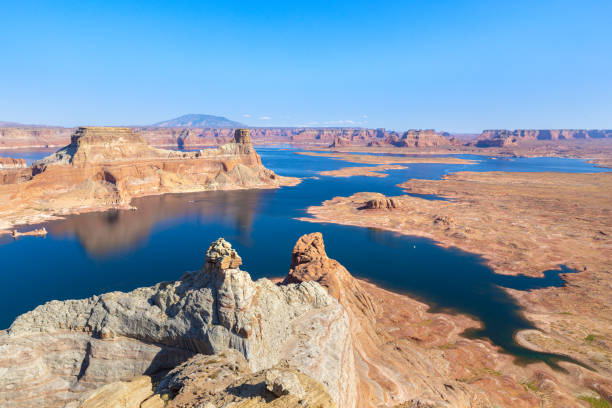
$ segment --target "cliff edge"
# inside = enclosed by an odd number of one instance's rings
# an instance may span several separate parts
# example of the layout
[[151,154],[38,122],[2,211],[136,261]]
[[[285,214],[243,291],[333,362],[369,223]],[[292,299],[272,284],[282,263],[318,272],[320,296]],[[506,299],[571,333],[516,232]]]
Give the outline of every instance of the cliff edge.
[[[277,285],[266,279],[253,281],[247,272],[240,270],[241,259],[228,242],[221,238],[211,244],[206,254],[206,260],[201,270],[187,273],[178,281],[160,283],[152,287],[140,288],[128,293],[113,292],[81,300],[51,301],[17,318],[6,334],[0,336],[0,372],[0,405],[7,407],[57,407],[92,395],[99,387],[109,383],[130,381],[141,375],[158,376],[201,354],[219,356],[216,360],[233,359],[236,366],[243,368],[232,374],[228,384],[237,381],[248,373],[257,373],[276,367],[297,367],[303,375],[314,379],[325,388],[303,379],[304,386],[324,390],[340,406],[354,406],[356,397],[352,346],[350,340],[348,316],[341,305],[316,282],[285,285]],[[183,377],[188,367],[183,366],[171,373]],[[161,386],[172,390],[172,382]],[[180,393],[175,385],[173,394]],[[274,390],[274,378],[269,386]]]

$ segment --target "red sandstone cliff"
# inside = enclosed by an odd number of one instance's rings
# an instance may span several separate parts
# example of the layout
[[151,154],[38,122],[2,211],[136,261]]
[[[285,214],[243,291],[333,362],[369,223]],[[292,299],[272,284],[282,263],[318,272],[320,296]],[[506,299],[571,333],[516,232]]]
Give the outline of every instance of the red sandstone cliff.
[[298,180],[278,176],[263,166],[260,158],[254,149],[247,129],[236,129],[233,140],[215,149],[207,149],[194,152],[183,152],[160,149],[149,146],[140,135],[127,128],[82,127],[72,135],[70,144],[27,168],[0,170],[0,230],[16,224],[42,220],[56,214],[62,214],[79,211],[129,206],[132,197],[169,193],[248,188],[273,188],[287,184],[295,184]]
[[497,130],[484,130],[475,142],[475,147],[502,147],[514,145],[526,141],[551,140],[591,139],[595,139],[612,138],[612,130],[605,130],[567,129],[544,129],[540,130],[532,129],[521,129],[513,130],[499,129]]
[[[390,146],[401,147],[433,147],[457,146],[463,143],[445,132],[437,132],[433,130],[411,130],[399,132],[382,129],[347,128],[320,128],[281,127],[277,128],[253,128],[249,130],[254,144],[278,144],[287,143],[311,145],[325,147],[368,146],[379,147]],[[135,127],[131,130],[143,137],[149,145],[191,149],[204,146],[216,146],[231,142],[234,132],[233,128]],[[529,129],[520,130],[486,130],[474,141],[467,144],[473,147],[501,147],[512,146],[525,141],[550,141],[596,139],[612,138],[612,130],[548,129],[539,130]],[[19,127],[0,127],[0,149],[60,147],[68,144],[75,129],[54,127]]]
[[[431,147],[444,146],[455,143],[446,133],[438,133],[432,130],[410,130],[406,132],[398,132],[381,129],[346,128],[312,128],[289,127],[285,128],[251,128],[250,132],[253,142],[257,144],[276,144],[287,143],[326,146],[334,143],[334,147],[345,146],[390,146]],[[155,146],[164,146],[191,149],[204,146],[215,146],[231,142],[235,129],[227,128],[172,128],[136,127],[131,129],[136,133],[141,135],[148,144]],[[0,129],[0,149],[21,148],[38,148],[63,146],[70,143],[70,137],[76,129],[60,128],[28,127],[8,127]]]

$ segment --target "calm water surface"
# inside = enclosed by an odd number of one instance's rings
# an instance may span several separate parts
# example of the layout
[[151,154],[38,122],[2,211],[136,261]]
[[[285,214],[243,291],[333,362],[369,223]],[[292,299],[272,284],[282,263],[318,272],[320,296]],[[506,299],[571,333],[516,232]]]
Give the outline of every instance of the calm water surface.
[[[578,160],[553,158],[531,158],[497,159],[479,156],[459,156],[479,161],[476,165],[423,164],[407,165],[408,169],[389,171],[389,177],[313,178],[319,171],[337,169],[351,164],[329,158],[295,155],[294,149],[260,148],[259,152],[265,165],[282,175],[304,177],[301,185],[273,190],[254,190],[163,195],[134,199],[135,211],[111,211],[76,215],[44,224],[50,233],[46,238],[25,237],[15,240],[6,236],[0,238],[0,328],[7,328],[16,316],[52,299],[82,298],[114,290],[125,291],[159,282],[178,279],[184,271],[201,268],[208,245],[221,235],[231,242],[243,259],[243,269],[249,271],[254,279],[287,275],[293,245],[302,234],[318,231],[323,233],[329,256],[338,260],[355,276],[368,279],[382,286],[407,293],[430,304],[434,310],[454,311],[471,315],[483,322],[483,328],[469,333],[471,336],[488,338],[508,352],[526,360],[554,361],[557,357],[524,349],[513,342],[513,332],[533,326],[520,316],[518,307],[500,286],[522,290],[563,285],[559,271],[547,271],[544,278],[498,276],[475,255],[458,250],[438,247],[431,240],[374,229],[303,222],[294,218],[304,216],[307,207],[339,195],[346,196],[363,190],[399,195],[402,191],[395,185],[411,178],[438,179],[445,174],[457,171],[534,171],[595,172],[606,171]],[[28,154],[28,160],[35,160],[48,153]]]

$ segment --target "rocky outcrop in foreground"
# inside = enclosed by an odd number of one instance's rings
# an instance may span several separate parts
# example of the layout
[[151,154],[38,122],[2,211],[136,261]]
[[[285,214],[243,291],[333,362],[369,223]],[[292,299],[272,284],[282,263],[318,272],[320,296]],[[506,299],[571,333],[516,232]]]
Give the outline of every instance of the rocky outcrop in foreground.
[[[302,236],[294,247],[289,275],[281,285],[264,279],[253,282],[248,273],[240,270],[241,258],[223,238],[215,241],[207,251],[205,264],[200,271],[186,273],[179,281],[162,283],[127,293],[113,292],[83,300],[53,301],[17,318],[6,334],[0,337],[0,405],[12,408],[34,406],[108,408],[117,406],[154,407],[219,407],[231,401],[245,407],[358,407],[391,406],[408,401],[413,406],[468,406],[486,400],[480,392],[441,373],[445,360],[414,344],[394,340],[389,333],[401,334],[414,324],[406,313],[422,313],[423,305],[418,306],[412,301],[390,309],[402,313],[403,318],[391,317],[391,325],[379,324],[388,319],[380,295],[353,278],[341,264],[327,256],[322,235],[315,233]],[[452,324],[443,341],[457,337],[459,330]]]
[[[341,305],[319,284],[311,281],[279,286],[266,279],[253,282],[248,273],[239,269],[242,260],[225,240],[219,239],[209,247],[202,270],[186,273],[179,281],[162,283],[128,293],[114,292],[81,300],[53,301],[17,318],[6,334],[0,337],[0,405],[8,407],[57,407],[69,402],[102,394],[108,400],[108,388],[87,394],[106,384],[130,381],[140,375],[156,376],[176,367],[195,355],[194,360],[173,371],[161,385],[161,394],[179,395],[188,372],[193,372],[193,366],[205,367],[197,362],[200,354],[214,355],[224,362],[235,351],[240,357],[232,357],[237,368],[226,372],[227,382],[209,391],[214,392],[237,381],[256,381],[245,375],[252,372],[269,377],[274,376],[265,370],[282,365],[292,373],[292,388],[315,388],[322,398],[327,394],[341,407],[354,406],[356,400],[353,353],[347,314]],[[269,381],[272,395],[285,395],[283,381],[276,385],[273,377]],[[138,392],[143,401],[154,393]],[[149,386],[147,382],[138,380],[136,388]],[[220,375],[207,372],[211,379],[221,380]],[[132,388],[124,384],[119,389]]]
[[[485,339],[466,339],[461,333],[480,324],[467,316],[428,312],[428,306],[404,295],[393,293],[352,277],[341,264],[327,256],[321,233],[303,235],[294,247],[289,275],[278,285],[264,278],[253,282],[247,272],[240,270],[241,258],[223,238],[211,244],[202,270],[186,273],[179,281],[162,283],[128,293],[114,292],[86,299],[50,302],[17,318],[6,334],[0,334],[0,406],[12,408],[31,407],[105,408],[126,407],[153,408],[280,407],[347,408],[360,407],[464,407],[485,408],[493,406],[526,408],[547,406],[582,407],[584,398],[602,402],[612,386],[608,376],[571,363],[562,363],[567,372],[554,371],[544,363],[520,365]],[[391,215],[389,210],[372,209],[365,212]]]
[[84,127],[77,130],[72,136],[70,144],[27,168],[0,170],[0,229],[7,228],[12,225],[40,221],[59,214],[101,209],[129,207],[132,197],[169,193],[240,189],[245,188],[275,188],[282,185],[296,184],[298,179],[281,177],[262,165],[260,157],[253,148],[248,129],[237,129],[231,142],[214,149],[207,149],[194,152],[185,152],[160,149],[149,146],[141,136],[126,128],[94,128]]
[[201,407],[206,408],[229,407],[258,408],[302,408],[306,407],[327,408],[335,408],[336,405],[324,385],[298,370],[284,363],[252,374],[243,356],[237,351],[231,349],[216,355],[205,355],[199,354],[173,369],[154,387],[150,376],[139,376],[129,381],[120,381],[106,385],[68,405],[82,408],[129,407],[157,408],[168,407]]

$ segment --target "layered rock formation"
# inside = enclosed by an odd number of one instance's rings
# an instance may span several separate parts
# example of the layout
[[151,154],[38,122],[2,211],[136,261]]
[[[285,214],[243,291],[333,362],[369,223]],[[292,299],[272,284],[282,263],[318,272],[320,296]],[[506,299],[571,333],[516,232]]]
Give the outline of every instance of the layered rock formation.
[[0,149],[38,148],[57,147],[67,144],[74,129],[57,127],[25,126],[12,126],[0,127]]
[[368,200],[365,202],[362,208],[365,209],[386,209],[390,210],[399,208],[401,206],[401,202],[397,199],[393,198],[382,197],[380,198],[376,198]]
[[[445,132],[438,133],[432,130],[411,130],[404,132],[397,132],[383,129],[345,128],[297,128],[250,128],[254,142],[259,144],[288,143],[326,147],[373,146],[426,147],[448,146],[458,144]],[[226,142],[231,138],[232,130],[224,128],[149,128],[136,129],[149,143],[161,146],[167,145],[184,147],[193,146],[215,145]]]
[[392,145],[398,147],[436,147],[452,145],[457,145],[460,143],[453,138],[450,138],[448,133],[444,132],[438,133],[431,129],[426,130],[409,130],[400,134],[390,134],[385,137],[382,142],[378,141],[374,142],[370,142],[370,146]]
[[593,129],[589,130],[583,129],[543,129],[539,130],[533,129],[520,129],[514,130],[498,129],[496,130],[484,130],[474,143],[478,147],[503,147],[515,145],[522,142],[528,141],[586,139],[593,139],[612,138],[612,130],[599,130]]
[[[250,128],[254,143],[263,144],[293,143],[325,147],[331,144],[335,146],[400,146],[423,147],[445,146],[457,143],[446,133],[438,133],[432,130],[410,130],[406,132],[399,132],[382,129],[348,128],[322,128],[289,127],[285,128]],[[235,128],[225,127],[203,127],[199,126],[181,127],[134,127],[130,129],[139,134],[150,144],[156,146],[169,146],[183,148],[195,148],[205,146],[215,146],[231,142]],[[25,127],[0,127],[0,149],[56,147],[67,144],[74,129],[63,128]]]
[[[236,350],[246,361],[241,371],[256,372],[274,367],[280,363],[299,368],[300,372],[322,383],[333,400],[342,407],[354,406],[356,400],[353,356],[348,317],[343,307],[315,281],[279,286],[264,278],[253,283],[248,273],[240,270],[241,259],[226,241],[219,239],[209,247],[202,270],[186,273],[179,281],[161,283],[153,287],[141,288],[129,293],[113,292],[83,300],[53,301],[17,318],[6,334],[0,337],[0,371],[0,405],[8,407],[24,407],[28,406],[53,407],[91,395],[85,393],[112,382],[129,380],[142,374],[155,375],[173,368],[197,353],[221,355]],[[179,394],[176,377],[163,386]],[[139,392],[138,397],[147,398],[153,393]],[[239,371],[229,379],[240,381]],[[305,379],[306,388],[318,388]],[[145,381],[139,381],[138,389],[149,384]]]
[[97,128],[85,127],[79,129],[72,135],[70,144],[42,160],[33,163],[29,168],[0,171],[0,229],[16,224],[42,220],[57,214],[114,207],[128,207],[133,197],[157,194],[249,188],[273,188],[284,185],[297,183],[297,179],[280,177],[264,167],[259,156],[253,148],[248,130],[240,129],[236,130],[232,141],[215,149],[207,149],[194,152],[182,152],[159,149],[149,146],[141,136],[126,128]]
[[24,159],[16,159],[8,157],[0,157],[0,184],[6,184],[19,182],[28,179],[32,173],[27,169],[26,163]]
[[[263,144],[291,143],[324,147],[400,147],[415,148],[458,147],[465,143],[446,132],[437,132],[430,129],[399,132],[384,129],[344,128],[281,127],[277,128],[250,128],[254,143]],[[195,148],[205,146],[216,146],[232,141],[234,128],[225,126],[211,127],[202,127],[197,121],[188,126],[180,126],[172,127],[172,122],[163,122],[158,126],[130,128],[139,134],[150,144],[156,146],[169,146],[183,148]],[[612,130],[600,129],[522,129],[514,130],[498,129],[496,130],[484,130],[476,140],[467,142],[468,147],[506,147],[513,146],[522,141],[554,141],[612,138]],[[75,129],[66,128],[22,125],[23,126],[0,126],[0,149],[60,147],[68,143]]]
[[[377,297],[361,282],[357,280],[337,261],[329,258],[326,253],[322,235],[318,232],[302,236],[294,247],[290,271],[283,284],[315,281],[319,283],[346,309],[349,317],[351,340],[355,355],[357,379],[358,407],[392,406],[407,401],[409,406],[455,407],[476,406],[485,401],[478,391],[457,382],[437,370],[423,369],[422,365],[441,364],[434,356],[427,356],[425,351],[415,347],[412,351],[402,350],[404,345],[391,341],[385,331],[403,330],[396,323],[390,327],[379,323],[389,317],[385,311],[384,298]],[[409,308],[415,307],[410,303]]]
[[26,163],[24,159],[16,159],[8,157],[0,157],[0,170],[9,169],[16,169],[23,168],[27,167]]
[[348,139],[341,137],[336,137],[333,142],[329,145],[330,148],[341,147],[351,146],[351,141]]

